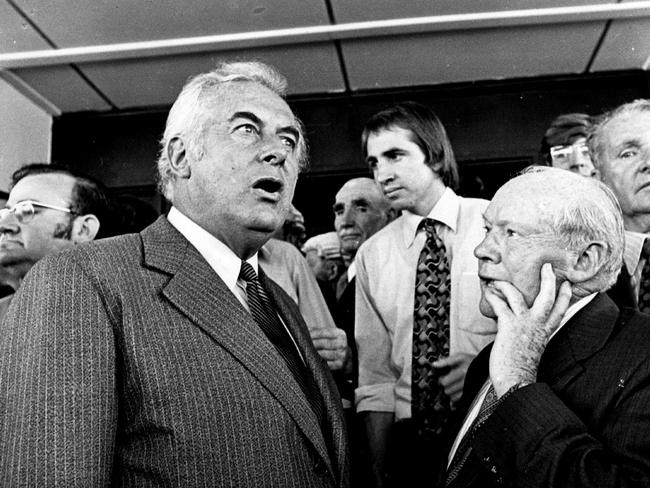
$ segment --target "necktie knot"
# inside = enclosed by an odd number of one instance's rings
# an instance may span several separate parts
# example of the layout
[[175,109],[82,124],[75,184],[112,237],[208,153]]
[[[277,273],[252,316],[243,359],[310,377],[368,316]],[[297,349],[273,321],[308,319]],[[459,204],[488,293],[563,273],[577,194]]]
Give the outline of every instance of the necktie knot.
[[246,261],[242,261],[239,277],[243,280],[248,283],[255,283],[258,279],[257,274],[254,269],[252,265],[251,265]]
[[430,218],[425,218],[420,222],[419,227],[419,229],[424,230],[427,234],[428,235],[436,235],[435,226],[435,220]]

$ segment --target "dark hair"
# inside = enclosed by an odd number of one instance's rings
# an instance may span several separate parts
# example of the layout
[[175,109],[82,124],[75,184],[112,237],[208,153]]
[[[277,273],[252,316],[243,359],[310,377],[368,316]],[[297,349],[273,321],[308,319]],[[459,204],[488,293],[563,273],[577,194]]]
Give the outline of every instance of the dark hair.
[[19,181],[26,177],[42,174],[62,174],[67,175],[75,179],[75,184],[72,190],[71,201],[71,210],[78,215],[94,214],[100,222],[100,227],[96,239],[109,237],[115,234],[114,230],[110,224],[110,220],[112,208],[112,200],[109,195],[108,191],[102,183],[90,177],[60,165],[43,163],[33,163],[21,167],[13,173],[11,178],[10,189],[14,187]]
[[554,146],[572,144],[575,140],[587,137],[588,133],[594,122],[592,117],[583,113],[571,113],[560,115],[553,120],[542,138],[540,152],[540,163],[546,165],[550,165],[550,148]]
[[364,161],[367,157],[367,142],[370,134],[376,134],[382,130],[398,127],[410,131],[413,144],[417,144],[425,156],[425,162],[442,180],[445,185],[455,190],[458,188],[459,180],[458,169],[452,148],[444,126],[430,107],[414,102],[405,102],[387,108],[373,115],[365,124],[362,135],[362,150]]

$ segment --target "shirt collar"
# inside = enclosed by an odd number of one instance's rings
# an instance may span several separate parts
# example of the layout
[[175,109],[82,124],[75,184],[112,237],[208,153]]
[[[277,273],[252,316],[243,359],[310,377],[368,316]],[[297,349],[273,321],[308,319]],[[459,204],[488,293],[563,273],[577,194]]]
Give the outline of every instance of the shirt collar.
[[404,209],[402,215],[402,226],[404,242],[408,249],[413,243],[417,234],[420,222],[425,218],[430,218],[448,227],[455,233],[457,224],[460,207],[460,197],[457,196],[454,191],[447,187],[438,201],[426,217],[414,214]]
[[549,338],[549,340],[555,336],[560,329],[579,311],[592,301],[597,294],[595,291],[594,293],[582,298],[576,302],[569,306],[562,319],[558,328],[553,332]]
[[629,275],[633,276],[640,260],[644,242],[648,236],[644,234],[631,231],[625,231],[624,262]]
[[353,260],[349,266],[347,270],[347,281],[348,283],[352,281],[355,278],[356,274],[356,264],[354,260]]
[[[186,216],[173,206],[168,215],[168,220],[197,250],[201,254],[211,267],[231,290],[235,290],[241,267],[241,259],[227,246],[222,242]],[[257,253],[247,260],[258,274],[258,258]]]

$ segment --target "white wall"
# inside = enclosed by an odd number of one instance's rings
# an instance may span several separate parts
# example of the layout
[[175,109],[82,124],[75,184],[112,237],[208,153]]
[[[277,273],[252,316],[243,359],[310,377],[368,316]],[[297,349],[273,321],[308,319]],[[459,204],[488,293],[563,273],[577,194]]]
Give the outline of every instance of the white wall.
[[52,117],[29,100],[0,78],[0,190],[7,191],[10,177],[14,170],[27,163],[36,162],[50,162]]

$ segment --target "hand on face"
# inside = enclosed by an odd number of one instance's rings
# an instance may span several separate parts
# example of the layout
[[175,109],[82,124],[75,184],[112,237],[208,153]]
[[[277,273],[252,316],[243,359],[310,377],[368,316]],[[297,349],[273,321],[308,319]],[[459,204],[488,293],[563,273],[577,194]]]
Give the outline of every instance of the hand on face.
[[347,343],[346,333],[341,329],[335,328],[321,328],[319,329],[310,329],[310,335],[313,343],[318,353],[327,363],[329,369],[334,371],[342,369],[345,365],[349,357],[349,349]]
[[556,296],[556,277],[550,264],[542,265],[540,290],[531,307],[527,305],[522,294],[510,283],[502,281],[496,281],[492,284],[500,294],[488,293],[484,296],[497,316],[498,330],[491,353],[489,365],[491,381],[499,397],[507,392],[509,388],[519,383],[528,384],[535,382],[540,359],[552,334],[558,327],[569,305],[571,297],[571,284],[567,281],[562,282]]

